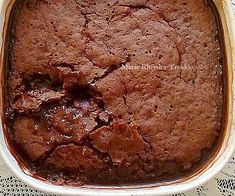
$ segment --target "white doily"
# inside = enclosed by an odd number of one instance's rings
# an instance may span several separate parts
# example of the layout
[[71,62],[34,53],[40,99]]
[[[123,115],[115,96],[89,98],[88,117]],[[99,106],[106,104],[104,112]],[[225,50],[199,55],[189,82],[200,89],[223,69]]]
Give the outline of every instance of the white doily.
[[[235,153],[233,157],[222,171],[210,181],[202,186],[188,192],[179,194],[175,194],[174,196],[235,196]],[[0,158],[0,196],[50,196],[47,194],[42,193],[39,191],[31,188],[23,183],[15,177],[13,175],[5,165]],[[235,0],[231,0],[232,3],[234,7],[234,12],[235,10]]]

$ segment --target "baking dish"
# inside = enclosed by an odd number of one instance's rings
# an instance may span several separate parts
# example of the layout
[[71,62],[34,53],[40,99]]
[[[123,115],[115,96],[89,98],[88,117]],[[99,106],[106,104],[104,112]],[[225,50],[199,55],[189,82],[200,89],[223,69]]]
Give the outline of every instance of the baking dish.
[[[1,139],[1,150],[2,156],[8,166],[16,176],[31,186],[45,192],[63,195],[162,195],[182,192],[200,185],[215,175],[225,164],[233,152],[234,146],[235,135],[232,124],[233,120],[233,80],[234,50],[235,32],[233,24],[234,18],[229,0],[215,0],[214,2],[219,12],[220,19],[222,23],[222,33],[224,36],[224,42],[226,59],[225,68],[225,78],[224,80],[226,84],[226,99],[224,133],[222,141],[214,156],[201,168],[192,175],[169,183],[153,184],[130,186],[85,186],[77,188],[62,186],[56,186],[34,176],[30,171],[25,168],[23,168],[11,153],[4,131],[4,126],[3,122],[0,133]],[[4,92],[4,72],[6,65],[6,52],[7,42],[6,42],[8,34],[7,27],[11,9],[14,1],[6,0],[1,2],[1,27],[3,36],[1,40],[2,49],[1,56],[1,96]],[[3,113],[3,107],[2,95],[1,98],[1,116]]]

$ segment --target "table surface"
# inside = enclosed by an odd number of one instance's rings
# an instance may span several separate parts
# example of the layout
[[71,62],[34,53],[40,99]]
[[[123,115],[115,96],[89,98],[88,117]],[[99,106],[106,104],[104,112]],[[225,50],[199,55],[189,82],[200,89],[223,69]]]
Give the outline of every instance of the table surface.
[[[223,170],[211,180],[202,186],[185,193],[176,194],[173,196],[235,196],[235,152],[233,156]],[[0,196],[50,196],[47,194],[42,193],[39,191],[31,188],[19,180],[15,177],[13,175],[6,166],[0,158]],[[235,0],[231,0],[233,6],[235,12]],[[235,22],[234,20],[234,24],[235,26]]]

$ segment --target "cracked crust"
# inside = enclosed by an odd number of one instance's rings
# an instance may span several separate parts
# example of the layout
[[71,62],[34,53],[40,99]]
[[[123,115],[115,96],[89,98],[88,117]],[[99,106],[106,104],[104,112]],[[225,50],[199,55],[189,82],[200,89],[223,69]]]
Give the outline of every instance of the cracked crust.
[[[177,0],[114,0],[108,1],[78,0],[23,0],[17,7],[14,13],[12,29],[10,57],[10,67],[8,77],[9,108],[6,117],[10,123],[8,127],[21,156],[27,161],[31,163],[38,174],[58,184],[80,185],[85,183],[113,184],[146,182],[168,180],[186,175],[202,158],[202,152],[212,150],[221,130],[222,114],[222,72],[221,53],[215,19],[211,10],[202,0],[181,1]],[[157,69],[152,69],[160,65]]]

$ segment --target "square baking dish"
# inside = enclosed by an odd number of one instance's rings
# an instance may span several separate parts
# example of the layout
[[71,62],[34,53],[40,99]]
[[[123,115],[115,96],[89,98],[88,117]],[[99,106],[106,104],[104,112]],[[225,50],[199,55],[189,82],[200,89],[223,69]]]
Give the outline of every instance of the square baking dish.
[[[225,165],[231,156],[235,148],[235,136],[233,110],[233,95],[234,91],[233,76],[233,71],[235,64],[235,20],[230,0],[214,0],[214,6],[218,13],[222,26],[221,31],[222,29],[221,35],[223,35],[224,48],[225,54],[224,72],[225,92],[225,101],[226,103],[224,117],[224,132],[222,141],[214,155],[210,160],[194,173],[191,175],[171,182],[159,183],[155,183],[143,185],[117,186],[89,186],[87,185],[79,187],[59,186],[54,185],[42,179],[34,177],[30,171],[19,165],[17,160],[11,153],[4,130],[5,128],[2,120],[1,121],[0,132],[0,151],[3,159],[12,172],[21,180],[32,187],[47,193],[63,195],[90,195],[88,196],[97,195],[164,195],[183,192],[201,185],[210,179],[220,171]],[[7,29],[10,16],[15,0],[0,0],[0,7],[1,12],[0,16],[1,36],[0,40],[1,48],[1,64],[0,69],[1,73],[0,96],[1,119],[3,115],[4,75],[7,62],[6,58],[7,48],[8,29]]]

